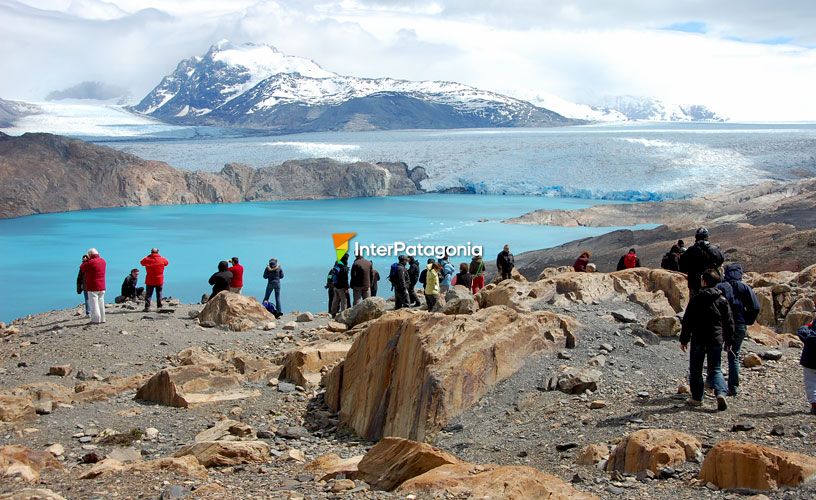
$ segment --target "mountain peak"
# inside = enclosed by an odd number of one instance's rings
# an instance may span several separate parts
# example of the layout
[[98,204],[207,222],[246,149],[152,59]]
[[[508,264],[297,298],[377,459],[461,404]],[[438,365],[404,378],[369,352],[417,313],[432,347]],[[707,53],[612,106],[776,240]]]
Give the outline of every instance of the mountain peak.
[[212,46],[204,57],[213,61],[222,63],[228,66],[244,67],[253,76],[255,81],[280,73],[295,73],[314,78],[327,78],[337,76],[333,73],[325,70],[316,63],[310,59],[286,55],[273,46],[266,44],[246,43],[236,44],[224,38]]

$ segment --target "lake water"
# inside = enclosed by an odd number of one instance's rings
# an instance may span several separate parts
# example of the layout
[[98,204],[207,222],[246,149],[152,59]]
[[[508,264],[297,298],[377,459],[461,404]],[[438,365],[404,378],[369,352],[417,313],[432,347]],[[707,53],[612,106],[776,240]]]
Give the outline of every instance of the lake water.
[[[325,277],[335,258],[331,233],[356,232],[359,244],[386,244],[397,241],[431,244],[483,244],[486,258],[492,261],[504,243],[511,243],[514,253],[556,245],[570,240],[596,235],[609,230],[601,228],[563,228],[502,224],[500,220],[540,208],[581,208],[597,203],[583,200],[515,196],[427,195],[420,196],[308,201],[120,208],[40,215],[0,221],[0,259],[7,286],[0,288],[0,322],[28,314],[77,305],[81,301],[75,293],[75,279],[82,254],[90,247],[97,247],[108,263],[107,300],[112,302],[130,268],[140,268],[143,287],[144,271],[137,263],[156,245],[171,262],[166,271],[165,294],[196,303],[210,288],[207,281],[219,262],[238,255],[245,268],[245,294],[261,298],[266,284],[261,275],[270,257],[278,258],[285,272],[282,290],[283,311],[302,310],[322,311],[325,307]],[[385,280],[391,259],[372,259]],[[381,281],[382,296],[391,286]],[[452,259],[456,263],[470,259]]]

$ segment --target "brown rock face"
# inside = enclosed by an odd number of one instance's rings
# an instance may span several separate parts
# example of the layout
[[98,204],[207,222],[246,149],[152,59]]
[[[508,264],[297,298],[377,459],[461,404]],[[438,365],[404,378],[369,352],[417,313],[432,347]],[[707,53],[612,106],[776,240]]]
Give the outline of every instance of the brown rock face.
[[163,405],[177,407],[186,407],[196,404],[235,400],[259,395],[260,391],[251,391],[240,389],[244,379],[236,373],[225,373],[211,370],[205,366],[192,365],[172,368],[162,370],[149,379],[136,393],[135,400],[152,401]]
[[609,457],[609,450],[606,445],[596,444],[590,444],[583,447],[576,458],[576,463],[580,465],[594,465]]
[[388,491],[392,490],[407,480],[443,465],[460,463],[459,459],[427,444],[394,437],[386,437],[376,444],[362,459],[357,466],[358,472],[356,477],[364,481],[376,489]]
[[650,470],[657,473],[659,468],[665,466],[673,466],[695,458],[701,449],[701,445],[697,439],[687,434],[667,429],[644,429],[635,432],[623,439],[610,456],[607,466],[607,471],[617,471],[623,473],[635,473],[645,470]]
[[529,355],[538,352],[555,350],[565,344],[567,332],[576,326],[570,319],[548,312],[520,314],[506,307],[493,307],[468,315],[451,316],[417,311],[399,311],[387,314],[371,323],[359,333],[344,361],[327,378],[326,400],[335,412],[339,410],[341,421],[352,428],[362,437],[375,440],[385,436],[397,436],[420,440],[444,426],[449,419],[459,414],[474,403],[494,385],[517,371]]
[[681,328],[681,322],[676,316],[662,316],[653,318],[647,323],[647,329],[662,337],[674,337],[679,336]]
[[20,477],[23,481],[30,482],[39,482],[40,474],[44,469],[49,468],[62,469],[62,465],[57,461],[51,453],[44,451],[36,451],[20,445],[7,445],[0,448],[0,477]]
[[477,465],[466,463],[440,466],[405,482],[397,490],[402,493],[414,493],[423,498],[452,497],[459,498],[497,498],[519,500],[527,499],[534,500],[542,499],[557,500],[587,500],[599,498],[594,495],[577,490],[559,478],[526,466]]
[[326,481],[333,479],[342,474],[347,478],[357,478],[358,466],[363,456],[357,456],[346,459],[341,458],[335,454],[328,454],[320,457],[305,465],[304,470],[313,473],[317,479]]
[[322,377],[321,370],[336,363],[344,358],[351,347],[351,343],[332,342],[298,348],[289,352],[286,356],[281,377],[303,387],[311,386],[315,387],[319,385]]
[[211,321],[218,325],[226,326],[235,331],[244,331],[252,328],[249,323],[264,323],[274,320],[274,316],[267,311],[258,301],[251,297],[225,291],[218,294],[208,302],[198,316],[200,322]]
[[705,482],[711,482],[721,488],[744,488],[768,490],[783,486],[795,487],[816,477],[816,458],[804,455],[761,446],[755,444],[735,441],[724,441],[716,444],[707,454],[700,473],[700,479]]
[[183,457],[192,454],[204,467],[221,466],[228,466],[252,463],[265,463],[269,461],[270,454],[268,445],[260,441],[217,441],[213,442],[200,442],[185,446],[175,453],[173,457]]

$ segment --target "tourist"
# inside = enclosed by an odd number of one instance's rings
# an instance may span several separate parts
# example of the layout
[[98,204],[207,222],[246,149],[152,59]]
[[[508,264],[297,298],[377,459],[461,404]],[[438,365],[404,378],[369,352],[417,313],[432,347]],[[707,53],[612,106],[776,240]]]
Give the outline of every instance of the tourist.
[[228,270],[232,273],[232,278],[229,287],[229,291],[235,293],[240,294],[243,286],[243,280],[244,268],[239,262],[239,257],[232,257],[230,260],[231,265]]
[[90,321],[93,324],[105,323],[105,309],[104,298],[106,287],[106,262],[99,254],[98,249],[92,248],[87,251],[88,259],[80,266],[80,270],[84,277],[84,288],[88,293]]
[[355,256],[355,260],[351,267],[351,278],[350,283],[353,293],[353,305],[357,304],[362,300],[371,296],[370,290],[371,286],[373,265],[370,261],[363,257],[361,253]]
[[218,265],[218,271],[211,276],[208,283],[213,286],[211,295],[208,300],[212,300],[215,296],[221,292],[229,290],[233,278],[233,274],[229,269],[229,265],[227,261],[220,261]]
[[380,280],[380,275],[378,271],[374,269],[372,264],[372,266],[371,289],[370,287],[372,297],[376,297],[378,289],[378,283]]
[[[84,274],[80,265],[77,277],[77,294],[83,294],[84,298],[85,310],[85,316],[88,317],[90,316],[90,307],[88,299],[88,293],[85,288],[84,281]],[[85,263],[88,259],[88,255],[85,253],[82,257],[82,263]]]
[[512,271],[515,266],[513,254],[510,251],[509,245],[505,244],[502,251],[498,254],[496,262],[498,272],[502,281],[512,277]]
[[797,334],[804,345],[800,360],[800,364],[803,368],[803,374],[806,396],[811,406],[810,413],[816,416],[816,316],[812,321],[798,330]]
[[448,291],[451,285],[451,281],[456,271],[453,265],[449,261],[449,257],[446,253],[438,262],[441,269],[440,284],[440,294]]
[[623,255],[619,260],[617,267],[617,271],[639,267],[642,266],[634,248],[630,248],[627,254]]
[[349,271],[348,262],[349,256],[346,252],[341,259],[337,261],[334,267],[332,276],[333,292],[333,297],[331,307],[331,314],[333,318],[340,312],[348,308]]
[[724,346],[728,350],[732,349],[734,334],[734,324],[729,304],[721,290],[715,287],[720,281],[718,270],[710,269],[702,273],[702,290],[690,300],[683,317],[680,341],[682,351],[686,352],[689,342],[691,342],[689,365],[689,380],[691,396],[686,403],[691,406],[702,406],[704,387],[702,372],[704,361],[707,366],[707,384],[714,389],[718,404],[717,407],[720,412],[728,408],[725,398],[727,387],[721,371],[721,357]]
[[327,289],[328,297],[328,307],[327,311],[331,314],[334,297],[334,278],[336,271],[336,265],[333,265],[330,269],[327,275],[326,282],[324,288]]
[[161,309],[162,305],[162,297],[164,278],[164,269],[169,265],[169,261],[165,258],[161,256],[157,248],[152,248],[150,254],[141,260],[140,264],[146,268],[146,277],[145,282],[146,288],[144,312],[149,311],[151,297],[155,289],[157,304],[157,309]]
[[426,269],[423,269],[419,276],[418,282],[422,285],[424,295],[424,289],[427,282],[427,274],[429,270],[433,269],[433,267],[428,267],[427,265],[436,263],[436,260],[432,258],[429,258],[426,263]]
[[440,292],[439,281],[439,274],[441,271],[441,266],[431,258],[426,268],[426,274],[424,286],[424,292],[427,308],[428,311],[432,311],[437,302],[438,296]]
[[454,277],[452,281],[452,285],[458,285],[463,286],[470,291],[472,287],[472,283],[473,277],[469,271],[469,267],[467,263],[460,263],[460,271]]
[[421,304],[415,290],[420,275],[419,264],[417,260],[412,256],[407,257],[408,266],[409,286],[408,290],[409,298],[409,303],[414,307],[419,307]]
[[138,281],[139,270],[135,268],[130,271],[130,272],[125,278],[121,286],[121,290],[120,297],[117,297],[117,302],[123,302],[127,300],[131,300],[135,301],[144,291],[144,287],[137,287]]
[[669,251],[662,257],[661,264],[661,268],[664,269],[674,271],[680,271],[680,260],[682,253],[681,248],[677,245],[673,245]]
[[263,278],[267,280],[267,284],[263,300],[263,302],[267,302],[269,299],[273,291],[275,295],[275,308],[277,315],[282,314],[281,302],[280,297],[281,281],[284,277],[284,273],[276,258],[271,258],[264,270],[263,274]]
[[406,270],[407,259],[404,255],[400,255],[398,258],[397,266],[394,278],[392,282],[395,294],[395,309],[410,307],[411,304],[409,291],[410,285],[410,278],[407,269]]
[[724,280],[715,286],[723,292],[730,305],[734,324],[734,335],[731,349],[727,351],[728,367],[728,386],[729,396],[736,396],[739,384],[739,367],[740,361],[739,356],[742,343],[745,339],[748,325],[753,325],[760,311],[760,303],[752,288],[742,281],[743,271],[740,263],[733,263],[725,266]]
[[681,239],[677,241],[677,244],[676,244],[680,251],[680,253],[681,255],[686,252],[687,249],[685,245],[684,240]]
[[477,255],[472,258],[470,265],[469,271],[473,278],[472,283],[472,292],[475,296],[484,286],[484,277],[485,267],[481,255]]
[[583,251],[579,256],[574,263],[573,266],[575,272],[587,272],[587,265],[590,263],[589,260],[591,257],[591,252],[587,251]]
[[722,252],[715,246],[709,242],[709,233],[706,227],[701,227],[696,231],[695,238],[695,244],[680,256],[680,271],[687,274],[688,287],[690,291],[690,296],[694,295],[701,289],[701,277],[704,271],[708,269],[717,269],[723,264],[724,260]]

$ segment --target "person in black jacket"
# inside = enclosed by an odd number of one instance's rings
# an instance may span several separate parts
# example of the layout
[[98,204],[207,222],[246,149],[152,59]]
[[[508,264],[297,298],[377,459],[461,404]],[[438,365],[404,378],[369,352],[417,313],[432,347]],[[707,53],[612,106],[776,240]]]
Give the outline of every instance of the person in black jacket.
[[144,287],[137,287],[139,270],[135,268],[125,277],[121,287],[121,296],[128,300],[136,300],[136,298],[144,292]]
[[333,269],[333,286],[334,294],[332,302],[331,311],[332,318],[341,311],[349,307],[349,298],[348,294],[349,286],[349,268],[348,264],[349,256],[347,252],[335,265]]
[[211,295],[208,300],[211,300],[220,292],[229,290],[231,281],[233,276],[232,272],[228,271],[229,265],[227,261],[221,261],[218,265],[218,271],[211,276],[208,282],[213,286]]
[[688,287],[690,291],[690,296],[694,295],[701,289],[701,277],[704,271],[708,269],[717,269],[723,264],[724,260],[722,252],[715,246],[709,242],[709,231],[704,226],[697,229],[695,236],[695,244],[681,255],[680,262],[680,271],[687,274]]
[[510,251],[509,245],[505,244],[502,252],[499,253],[496,260],[497,270],[501,277],[501,280],[511,279],[512,275],[512,270],[515,266],[514,261],[514,255]]
[[466,263],[460,263],[460,272],[455,275],[453,284],[463,286],[469,290],[467,291],[471,291],[473,278],[469,271],[469,265]]
[[805,391],[806,389],[806,396],[811,406],[810,413],[816,416],[816,317],[810,323],[800,328],[797,332],[798,337],[801,339],[804,345],[800,360],[800,364],[803,368]]
[[412,256],[407,257],[408,266],[407,270],[409,278],[409,287],[408,291],[410,304],[415,307],[421,306],[420,301],[415,291],[416,286],[418,282],[420,273],[418,261]]
[[728,380],[729,396],[737,396],[739,381],[740,350],[747,333],[747,326],[754,323],[760,312],[760,303],[752,288],[742,281],[743,271],[740,263],[733,263],[725,266],[724,279],[721,283],[717,284],[717,288],[721,290],[728,301],[731,308],[734,324],[734,338],[731,349],[727,352],[728,364]]
[[[77,277],[76,286],[77,294],[81,294],[84,296],[84,300],[85,316],[90,318],[90,307],[88,299],[88,293],[85,289],[84,280],[84,274],[80,267]],[[82,255],[82,263],[85,263],[89,258],[87,254]]]
[[395,297],[395,309],[410,307],[410,296],[409,292],[410,284],[410,279],[408,271],[406,268],[407,260],[406,256],[400,255],[398,258],[398,264],[396,270],[396,274],[393,285],[394,285]]
[[680,247],[677,245],[673,245],[669,251],[663,257],[661,261],[661,268],[664,269],[674,271],[680,271],[680,260],[682,253]]
[[702,273],[702,288],[699,293],[692,297],[684,313],[680,340],[681,348],[685,353],[690,341],[689,378],[691,397],[686,402],[691,406],[701,406],[704,392],[704,384],[702,375],[703,363],[707,361],[707,381],[714,389],[720,412],[728,408],[725,398],[727,389],[721,368],[721,356],[724,346],[727,350],[732,348],[734,336],[734,324],[729,304],[721,290],[715,287],[720,281],[718,270],[710,269]]

